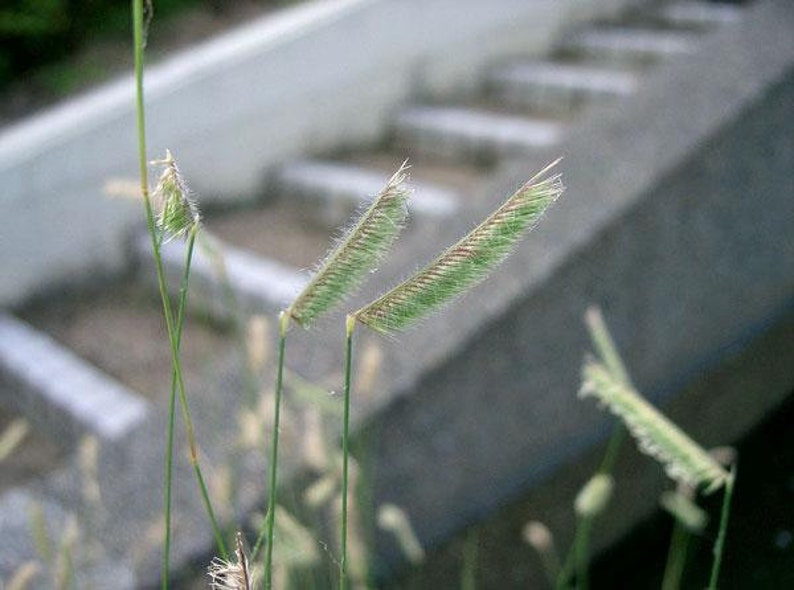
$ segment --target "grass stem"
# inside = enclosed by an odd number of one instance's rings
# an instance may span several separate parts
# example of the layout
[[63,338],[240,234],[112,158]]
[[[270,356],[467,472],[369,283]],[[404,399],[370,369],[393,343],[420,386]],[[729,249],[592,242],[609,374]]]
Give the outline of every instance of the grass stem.
[[477,559],[479,539],[479,529],[472,527],[466,536],[463,547],[463,556],[461,570],[460,586],[461,590],[476,590],[477,585],[476,581]]
[[723,555],[731,504],[735,481],[736,466],[730,469],[725,482],[724,492],[719,529],[718,535],[713,549],[714,557],[708,589],[711,590],[716,590]]
[[196,472],[204,504],[215,531],[219,551],[225,560],[229,557],[222,537],[218,535],[219,527],[201,473],[190,414],[188,410],[179,352],[179,339],[169,298],[160,249],[161,243],[158,237],[148,184],[148,178],[143,81],[144,63],[144,17],[143,0],[132,0],[136,103],[136,121],[138,140],[138,155],[140,172],[141,190],[146,216],[147,226],[151,240],[159,293],[161,297],[170,347],[173,375],[175,375],[185,422],[190,453],[190,460]]
[[265,552],[264,586],[266,590],[272,589],[273,550],[274,542],[277,484],[277,471],[281,401],[283,385],[284,361],[287,334],[290,320],[290,316],[286,311],[282,311],[279,317],[279,332],[278,361],[274,401],[274,412],[268,487],[268,507],[266,518],[267,542]]
[[[173,447],[175,424],[175,409],[177,389],[177,381],[176,372],[172,371],[171,386],[169,400],[169,414],[168,422],[164,480],[165,484],[164,501],[164,517],[165,535],[163,553],[163,566],[161,576],[161,586],[162,590],[167,590],[170,567],[171,521],[172,487],[173,459]],[[192,258],[198,226],[194,226],[188,237],[186,257],[183,276],[181,282],[176,324],[177,338],[177,345],[181,347],[181,338],[183,328]]]
[[691,535],[685,526],[676,520],[672,533],[669,550],[661,587],[661,590],[676,590],[681,587],[681,582],[686,561]]
[[357,318],[351,314],[346,317],[346,336],[344,370],[344,406],[342,440],[342,453],[343,457],[342,474],[342,483],[341,538],[340,549],[341,553],[339,566],[340,572],[340,590],[345,590],[347,586],[347,553],[348,519],[349,441],[349,431],[351,396],[352,356],[352,346],[353,334]]

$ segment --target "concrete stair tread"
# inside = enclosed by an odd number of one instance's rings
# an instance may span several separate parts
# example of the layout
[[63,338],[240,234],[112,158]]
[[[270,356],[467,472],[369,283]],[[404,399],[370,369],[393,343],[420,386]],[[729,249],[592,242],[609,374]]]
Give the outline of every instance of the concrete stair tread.
[[[318,208],[339,210],[339,221],[343,223],[354,207],[369,201],[381,191],[394,169],[389,173],[375,168],[343,162],[304,159],[289,162],[277,172],[277,181],[281,193],[309,200],[317,204]],[[412,178],[408,184],[413,191],[410,210],[418,216],[437,218],[453,214],[458,208],[459,199],[455,190]]]
[[[161,305],[152,280],[148,285],[136,280],[123,280],[115,283],[100,291],[77,292],[63,296],[55,306],[30,306],[20,311],[20,317],[34,329],[57,342],[59,346],[70,351],[87,364],[118,381],[130,390],[143,396],[157,408],[163,408],[167,402],[171,375],[171,363]],[[238,351],[238,344],[231,333],[210,322],[200,321],[203,317],[194,315],[185,323],[181,347],[183,368],[188,388],[212,375],[212,367]],[[149,265],[145,270],[154,272]],[[190,296],[199,295],[191,290]]]
[[645,27],[619,26],[600,26],[581,31],[568,40],[562,49],[595,58],[605,58],[619,62],[649,59],[663,59],[692,53],[700,36],[692,31],[668,30]]
[[420,182],[445,187],[458,195],[462,199],[467,199],[476,194],[489,174],[489,170],[480,166],[468,165],[464,162],[446,162],[424,158],[420,155],[415,156],[406,151],[402,152],[372,149],[365,149],[339,154],[337,159],[350,164],[379,170],[385,176],[397,169],[403,161],[408,160],[410,178]]
[[73,443],[82,435],[94,434],[105,440],[118,439],[139,425],[149,411],[149,403],[112,377],[78,356],[69,348],[30,325],[7,314],[0,314],[0,377],[17,393],[8,400],[20,413],[37,422],[40,427],[53,434],[56,439]]
[[663,5],[656,16],[663,21],[676,26],[697,27],[709,27],[735,23],[741,19],[743,9],[737,6],[701,1],[690,1],[686,0]]
[[628,96],[634,93],[639,83],[639,73],[629,68],[618,68],[584,62],[546,61],[533,61],[510,63],[494,71],[489,77],[489,87],[498,98],[512,104],[520,104],[553,109],[569,109],[579,106],[588,101],[620,98]]
[[408,144],[423,153],[435,153],[448,156],[458,156],[468,153],[497,157],[508,153],[523,152],[556,144],[562,137],[564,126],[561,122],[545,119],[536,119],[492,112],[480,109],[470,109],[458,107],[424,106],[415,106],[404,110],[396,117],[395,126],[397,139],[400,144]]
[[[247,310],[274,311],[280,309],[298,293],[305,283],[306,278],[295,268],[273,259],[223,242],[210,234],[199,240],[194,251],[191,272],[191,285],[194,303],[224,318],[229,313],[227,297],[230,292],[235,296],[235,304]],[[163,264],[172,291],[176,294],[182,276],[186,251],[186,245],[181,241],[175,240],[164,245],[162,251]],[[151,257],[151,247],[148,235],[141,235],[136,242],[136,253],[142,261]]]
[[286,267],[295,268],[310,268],[327,249],[332,230],[325,224],[312,223],[305,214],[310,205],[274,194],[275,201],[262,205],[237,208],[209,216],[205,219],[205,227],[209,233],[231,246],[280,263]]

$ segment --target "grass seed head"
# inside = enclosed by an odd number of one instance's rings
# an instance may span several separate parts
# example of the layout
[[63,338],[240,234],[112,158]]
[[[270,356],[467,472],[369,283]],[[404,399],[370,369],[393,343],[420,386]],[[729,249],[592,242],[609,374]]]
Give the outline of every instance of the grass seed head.
[[169,240],[185,236],[189,231],[200,223],[200,215],[197,206],[185,181],[179,170],[171,152],[167,150],[165,158],[151,163],[163,166],[163,170],[153,194],[157,212],[156,222],[159,229],[165,233]]
[[388,182],[372,203],[360,216],[356,222],[347,229],[318,266],[311,280],[288,309],[288,315],[305,328],[321,315],[350,295],[359,285],[367,274],[373,270],[391,247],[406,222],[409,191],[405,186],[407,163],[404,163]]
[[521,187],[482,223],[460,241],[449,248],[423,269],[379,298],[353,314],[357,320],[374,330],[383,333],[392,333],[403,329],[420,320],[466,291],[485,278],[496,265],[506,258],[522,235],[536,226],[546,210],[562,193],[563,187],[560,174],[542,178],[559,160],[546,167]]
[[637,441],[640,450],[658,460],[672,479],[696,489],[703,489],[706,494],[714,492],[724,484],[729,475],[714,458],[644,399],[633,387],[614,374],[602,363],[593,359],[586,359],[583,370],[583,383],[579,397],[592,396],[608,407],[611,412],[620,418]]

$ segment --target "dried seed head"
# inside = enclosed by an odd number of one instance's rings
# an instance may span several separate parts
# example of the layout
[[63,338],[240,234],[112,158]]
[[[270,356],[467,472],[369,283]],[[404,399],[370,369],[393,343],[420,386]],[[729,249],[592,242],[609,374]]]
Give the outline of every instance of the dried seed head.
[[99,464],[99,440],[96,436],[88,435],[81,439],[78,449],[78,456],[80,469],[83,481],[83,495],[87,503],[95,509],[101,505],[101,493],[98,474]]
[[208,574],[210,578],[212,590],[253,590],[254,586],[254,582],[243,546],[242,534],[238,532],[236,538],[235,561],[226,561],[215,557],[208,568]]
[[7,582],[6,590],[27,590],[31,588],[31,584],[36,577],[41,573],[41,566],[35,561],[27,561],[17,568],[13,573],[12,578]]
[[30,429],[29,423],[23,419],[19,418],[12,421],[0,434],[0,463],[11,455],[14,451],[22,442],[27,435]]
[[530,521],[525,526],[522,533],[524,539],[538,554],[543,564],[545,574],[552,585],[556,583],[560,569],[560,562],[559,555],[556,549],[553,535],[549,529],[544,523],[537,521]]
[[262,371],[267,363],[270,351],[268,345],[269,339],[268,335],[269,331],[269,324],[267,318],[263,315],[259,314],[251,317],[248,322],[247,327],[247,333],[246,346],[248,366],[252,373],[256,374]]
[[164,166],[153,195],[157,212],[156,224],[170,239],[184,236],[201,221],[198,209],[170,151],[166,150],[166,158],[151,163]]
[[407,515],[402,509],[395,505],[387,503],[381,506],[378,511],[378,525],[379,527],[392,533],[395,537],[402,550],[411,563],[418,564],[422,562],[425,557],[425,553],[418,539]]

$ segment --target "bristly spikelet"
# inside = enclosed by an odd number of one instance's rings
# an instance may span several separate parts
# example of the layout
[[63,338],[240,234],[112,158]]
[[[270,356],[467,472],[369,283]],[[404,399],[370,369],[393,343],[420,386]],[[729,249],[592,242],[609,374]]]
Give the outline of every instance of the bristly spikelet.
[[486,277],[489,272],[510,253],[520,237],[535,226],[545,211],[562,194],[563,188],[559,174],[541,179],[559,160],[546,167],[526,183],[489,217],[465,237],[412,277],[353,314],[358,321],[381,333],[389,333],[403,329],[442,306]]
[[608,407],[612,413],[621,418],[638,443],[640,450],[660,461],[670,477],[695,489],[702,488],[705,494],[710,494],[720,488],[726,481],[728,474],[710,455],[637,393],[632,387],[614,376],[605,365],[593,359],[586,359],[583,369],[583,383],[579,397],[593,396]]
[[162,160],[153,161],[152,164],[160,165],[164,167],[153,194],[157,210],[156,225],[166,234],[168,240],[186,235],[188,231],[200,222],[200,215],[198,209],[170,151],[166,149],[166,157]]
[[395,241],[407,218],[407,204],[409,191],[405,185],[407,165],[407,160],[387,183],[380,193],[360,217],[343,235],[318,266],[310,282],[287,310],[288,315],[304,327],[345,298],[359,285],[365,275],[373,269]]
[[208,571],[212,590],[254,590],[254,579],[245,554],[241,533],[238,532],[236,538],[235,562],[227,561],[215,558],[209,566]]

